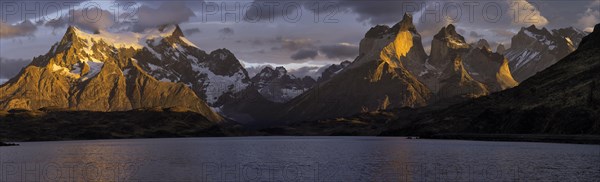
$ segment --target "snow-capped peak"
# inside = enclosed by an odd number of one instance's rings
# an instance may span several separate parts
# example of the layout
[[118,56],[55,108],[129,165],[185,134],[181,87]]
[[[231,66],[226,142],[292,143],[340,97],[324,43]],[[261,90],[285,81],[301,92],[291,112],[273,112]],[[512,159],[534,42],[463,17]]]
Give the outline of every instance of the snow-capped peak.
[[169,25],[159,28],[155,28],[147,29],[141,33],[131,32],[125,32],[115,33],[103,30],[99,30],[94,34],[86,32],[77,28],[78,27],[70,26],[67,31],[67,34],[71,33],[76,37],[83,40],[91,46],[90,42],[97,42],[102,41],[116,48],[126,48],[141,49],[147,46],[147,40],[153,40],[152,42],[157,42],[155,40],[161,40],[167,37],[177,37],[183,42],[190,46],[197,47],[190,41],[184,37],[178,25]]
[[283,66],[279,66],[278,68],[277,66],[275,70],[279,73],[278,76],[279,77],[283,77],[281,76],[287,75],[287,71]]

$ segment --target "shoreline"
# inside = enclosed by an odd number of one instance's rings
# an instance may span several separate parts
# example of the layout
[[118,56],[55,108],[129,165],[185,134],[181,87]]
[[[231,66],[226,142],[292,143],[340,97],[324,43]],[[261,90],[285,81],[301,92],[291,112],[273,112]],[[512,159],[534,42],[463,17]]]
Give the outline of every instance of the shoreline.
[[[429,139],[448,140],[482,141],[497,142],[528,142],[551,143],[574,144],[589,144],[600,145],[600,135],[559,135],[537,134],[485,134],[463,133],[446,133],[444,134],[437,134],[425,136],[357,136],[353,135],[341,136],[334,136],[294,135],[259,135],[237,136],[209,136],[187,137],[164,137],[164,139],[178,139],[201,138],[220,138],[243,137],[392,137],[403,138],[409,140]],[[106,140],[116,140],[139,139],[162,139],[160,138],[137,138],[108,138],[104,139],[100,138],[96,139],[75,139],[51,140],[18,141],[19,143],[8,143],[0,142],[0,146],[18,146],[21,142],[25,143],[30,142],[43,142],[66,141],[83,141]]]
[[420,136],[420,138],[427,139],[448,139],[463,140],[486,141],[497,141],[520,142],[532,142],[555,143],[585,144],[593,144],[600,145],[600,135],[562,135],[540,134],[489,134],[467,133],[445,133],[443,134],[436,134],[425,136]]
[[10,143],[0,142],[0,147],[9,146],[19,146],[19,144],[17,143]]

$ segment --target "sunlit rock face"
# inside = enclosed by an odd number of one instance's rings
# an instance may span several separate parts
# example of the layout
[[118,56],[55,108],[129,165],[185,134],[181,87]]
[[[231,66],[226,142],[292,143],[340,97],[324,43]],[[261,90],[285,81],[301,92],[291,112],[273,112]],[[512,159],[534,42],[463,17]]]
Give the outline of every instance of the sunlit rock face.
[[456,96],[474,98],[483,96],[489,94],[489,92],[485,85],[474,79],[471,76],[464,67],[463,62],[460,56],[456,56],[453,62],[444,71],[443,76],[440,82],[441,87],[439,92],[444,94],[443,97],[452,97]]
[[571,27],[567,28],[557,29],[550,31],[545,28],[539,29],[533,25],[526,28],[522,28],[516,35],[512,37],[511,47],[505,51],[505,56],[508,58],[511,71],[517,81],[523,81],[528,78],[556,63],[559,60],[575,50],[581,40],[587,33]]
[[504,65],[508,65],[508,61],[505,57],[498,53],[491,52],[489,49],[483,48],[473,48],[466,54],[464,54],[464,63],[466,68],[471,76],[476,80],[482,83],[487,87],[490,92],[496,92],[516,86],[518,83],[512,78],[512,74],[510,72],[510,68]]
[[497,48],[496,49],[496,53],[498,53],[504,55],[504,54],[506,50],[505,46],[502,44],[498,44]]
[[[435,95],[435,100],[456,97],[463,97],[467,98],[478,97],[491,93],[514,87],[518,84],[512,77],[511,73],[505,71],[511,68],[502,67],[505,63],[504,55],[492,52],[489,44],[486,39],[481,39],[474,43],[468,45],[463,36],[456,32],[456,27],[450,24],[439,31],[434,37],[432,41],[432,47],[430,55],[421,65],[421,69],[408,69],[417,79],[428,87]],[[478,84],[459,84],[462,83],[476,83]],[[464,71],[448,71],[450,70],[465,70]],[[462,79],[449,79],[447,78],[464,78]],[[466,93],[469,91],[473,93]]]
[[456,55],[468,51],[470,45],[466,43],[464,37],[456,32],[454,25],[451,24],[442,28],[434,37],[432,41],[429,63],[434,66],[438,67],[442,67],[445,65],[450,64]]
[[[100,32],[93,34],[82,31],[74,27],[69,27],[62,40],[54,45],[47,54],[32,59],[32,63],[25,68],[16,76],[0,87],[0,109],[4,110],[15,109],[38,109],[46,107],[57,107],[77,110],[100,111],[122,111],[140,108],[179,108],[200,113],[211,121],[222,121],[221,117],[210,108],[203,99],[197,96],[195,92],[183,83],[178,81],[168,80],[153,71],[149,55],[165,57],[169,56],[173,57],[185,51],[192,52],[200,52],[196,47],[184,37],[178,26],[170,26],[159,29],[149,30],[143,33],[137,33],[115,34],[107,32]],[[170,44],[170,51],[153,49],[162,44]],[[177,61],[168,64],[178,65]]]
[[420,40],[420,36],[412,23],[412,16],[406,14],[402,21],[392,27],[378,26],[371,29],[360,43],[360,55],[348,66],[327,81],[319,84],[303,94],[287,103],[282,118],[287,121],[309,120],[345,116],[367,111],[373,111],[384,108],[415,107],[425,106],[431,94],[427,87],[418,81],[416,77],[407,70],[408,64],[423,64],[426,58]]

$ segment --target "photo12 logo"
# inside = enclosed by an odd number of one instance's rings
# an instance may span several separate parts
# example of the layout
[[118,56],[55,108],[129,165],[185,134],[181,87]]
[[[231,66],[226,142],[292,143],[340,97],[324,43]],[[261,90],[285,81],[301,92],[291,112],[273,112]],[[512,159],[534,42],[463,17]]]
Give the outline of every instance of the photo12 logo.
[[29,20],[35,22],[61,21],[66,22],[84,21],[90,23],[94,23],[102,20],[108,17],[112,18],[114,22],[133,22],[137,21],[137,14],[140,7],[139,3],[132,1],[113,2],[97,1],[88,1],[84,2],[74,1],[59,2],[49,1],[4,1],[0,3],[0,16],[3,23],[6,23],[14,21],[22,21]]

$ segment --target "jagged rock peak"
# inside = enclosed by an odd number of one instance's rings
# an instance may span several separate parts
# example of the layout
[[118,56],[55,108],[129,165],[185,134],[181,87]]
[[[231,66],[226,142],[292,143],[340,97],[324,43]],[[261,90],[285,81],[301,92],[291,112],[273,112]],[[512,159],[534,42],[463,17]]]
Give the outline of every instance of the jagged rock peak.
[[402,20],[397,24],[399,24],[401,28],[405,28],[407,29],[414,28],[413,20],[413,16],[411,14],[407,13],[405,13]]
[[222,61],[223,60],[224,60],[228,58],[229,57],[235,57],[235,56],[232,52],[225,48],[220,48],[222,49],[217,49],[211,52],[210,51],[210,55],[214,55],[212,56],[218,55]]
[[172,26],[174,26],[172,31],[171,36],[178,37],[185,37],[182,30],[181,29],[178,24],[173,25],[167,24],[168,25],[163,25],[158,28],[158,29],[160,32],[164,32],[169,28]]
[[67,29],[64,35],[63,36],[61,43],[65,42],[66,41],[70,41],[77,37],[77,32],[80,32],[80,30],[74,26],[70,25]]
[[411,14],[407,13],[405,13],[402,20],[390,28],[389,26],[385,25],[377,25],[373,27],[365,34],[365,38],[379,38],[384,35],[387,34],[392,33],[396,33],[401,30],[409,30],[414,32],[417,33],[416,29],[413,23],[413,18]]
[[491,48],[489,42],[485,39],[479,39],[475,44],[476,47],[479,48],[484,48],[486,49],[491,50]]
[[456,29],[454,25],[452,24],[447,25],[449,26],[443,27],[442,27],[440,31],[433,37],[441,40],[444,39],[452,37],[453,38],[457,38],[463,42],[465,42],[464,39],[464,37],[456,32]]
[[282,67],[284,66],[278,66],[280,67],[276,67],[275,70],[278,71],[279,75],[287,75],[287,71],[286,68]]
[[497,48],[496,49],[496,53],[503,54],[504,54],[504,53],[506,50],[505,46],[502,44],[498,44]]
[[544,27],[540,29],[539,29],[534,25],[532,25],[524,29],[523,26],[519,32],[523,32],[526,31],[531,32],[531,33],[545,36],[549,37],[553,36],[551,35],[553,34]]

